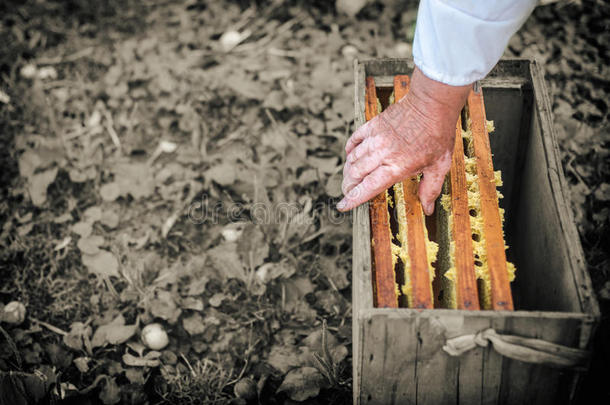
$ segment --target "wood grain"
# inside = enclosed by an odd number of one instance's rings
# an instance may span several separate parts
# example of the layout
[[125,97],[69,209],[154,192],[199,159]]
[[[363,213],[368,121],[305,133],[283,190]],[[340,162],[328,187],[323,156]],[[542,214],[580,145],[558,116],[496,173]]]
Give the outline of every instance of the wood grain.
[[[361,310],[362,340],[361,389],[357,394],[356,403],[363,404],[518,404],[562,404],[567,402],[566,393],[567,384],[563,387],[557,385],[561,373],[572,379],[573,372],[552,369],[544,366],[533,365],[502,357],[491,346],[477,347],[459,357],[451,357],[441,349],[447,338],[475,333],[491,326],[499,333],[542,338],[551,342],[572,346],[576,344],[579,332],[577,326],[587,319],[586,314],[527,311],[472,311],[448,309],[440,309],[419,311],[414,309],[376,309]],[[538,381],[545,382],[547,386],[537,384]]]
[[[413,308],[420,309],[429,309],[433,308],[433,303],[425,236],[425,225],[422,207],[418,197],[418,190],[419,182],[416,176],[402,182],[405,204],[405,214],[407,221],[407,240],[408,252],[410,260],[410,274],[412,297],[409,298]],[[409,77],[406,75],[397,75],[394,79],[394,96],[396,103],[406,95],[409,89]]]
[[[394,308],[398,307],[398,301],[393,261],[391,247],[391,240],[390,221],[387,201],[386,190],[372,199],[369,204],[369,209],[372,237],[373,256],[374,262],[373,270],[374,284],[374,299],[376,307],[387,308]],[[374,79],[371,77],[366,77],[365,108],[365,116],[367,121],[371,120],[379,113]]]
[[456,300],[458,309],[473,310],[480,310],[474,265],[474,261],[470,219],[468,203],[468,190],[465,170],[461,120],[459,116],[456,126],[456,137],[450,172],[452,213],[453,217],[452,226],[452,233],[455,244],[454,256],[456,271]]
[[477,170],[480,199],[484,230],[491,288],[492,310],[513,310],[513,303],[508,276],[504,240],[495,183],[491,151],[486,125],[486,121],[482,89],[479,93],[471,91],[468,97],[468,109],[471,122],[471,127],[473,138],[474,152],[477,164]]
[[[353,245],[352,272],[352,345],[353,397],[357,398],[360,391],[361,381],[362,344],[364,329],[358,318],[362,308],[373,308],[373,291],[371,235],[370,228],[369,206],[368,202],[358,206],[355,210],[353,218]],[[365,66],[354,59],[354,96],[355,126],[359,127],[365,124]]]

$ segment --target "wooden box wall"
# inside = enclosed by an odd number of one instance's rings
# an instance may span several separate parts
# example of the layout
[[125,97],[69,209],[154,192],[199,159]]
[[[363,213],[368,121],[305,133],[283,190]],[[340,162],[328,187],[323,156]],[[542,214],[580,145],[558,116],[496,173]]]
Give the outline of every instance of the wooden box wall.
[[[487,119],[494,120],[496,130],[490,137],[495,169],[502,170],[504,186],[500,188],[505,197],[499,202],[506,210],[505,226],[509,259],[515,263],[517,271],[512,287],[516,311],[467,311],[443,309],[423,310],[374,308],[372,293],[370,229],[368,204],[355,209],[353,232],[353,366],[355,404],[557,404],[569,402],[577,384],[579,372],[529,364],[502,357],[491,347],[474,349],[459,357],[451,357],[441,349],[447,338],[474,333],[491,327],[500,333],[536,338],[576,348],[587,348],[600,314],[587,272],[580,243],[569,206],[568,191],[563,175],[552,125],[550,105],[540,68],[534,61],[519,59],[501,61],[482,83]],[[412,74],[412,62],[401,59],[379,59],[355,63],[355,109],[357,127],[364,123],[364,85],[366,76],[374,76],[377,87],[392,87],[394,74]]]

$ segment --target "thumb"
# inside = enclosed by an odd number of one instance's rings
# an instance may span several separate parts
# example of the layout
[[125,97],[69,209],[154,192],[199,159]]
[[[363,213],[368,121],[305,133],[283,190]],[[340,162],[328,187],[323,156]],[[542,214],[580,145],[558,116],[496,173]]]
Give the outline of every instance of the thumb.
[[451,155],[445,156],[436,161],[433,165],[423,170],[423,176],[419,185],[418,195],[425,214],[429,216],[429,215],[433,214],[435,201],[441,192],[445,177],[450,168]]

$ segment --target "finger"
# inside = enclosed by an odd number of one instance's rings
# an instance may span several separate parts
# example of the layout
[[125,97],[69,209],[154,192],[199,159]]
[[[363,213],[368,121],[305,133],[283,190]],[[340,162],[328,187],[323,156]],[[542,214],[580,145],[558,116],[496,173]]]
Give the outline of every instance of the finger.
[[362,180],[359,184],[352,188],[350,192],[337,204],[337,209],[344,212],[354,208],[369,200],[399,180],[396,171],[389,166],[382,165],[376,169]]
[[423,177],[420,182],[418,193],[421,204],[425,214],[430,216],[434,211],[434,204],[441,191],[445,177],[450,168],[451,160],[451,155],[447,154],[437,160],[433,165],[428,167],[423,170]]
[[345,147],[345,151],[347,155],[358,145],[371,134],[373,125],[375,118],[363,125],[351,135],[347,142]]
[[346,156],[346,162],[353,163],[357,161],[370,154],[373,147],[373,141],[374,137],[369,137],[364,139],[361,143],[354,147],[351,152]]
[[375,155],[369,155],[352,163],[347,162],[344,167],[343,176],[342,192],[345,195],[351,191],[351,189],[359,183],[368,175],[376,169],[382,164],[382,160],[375,157]]

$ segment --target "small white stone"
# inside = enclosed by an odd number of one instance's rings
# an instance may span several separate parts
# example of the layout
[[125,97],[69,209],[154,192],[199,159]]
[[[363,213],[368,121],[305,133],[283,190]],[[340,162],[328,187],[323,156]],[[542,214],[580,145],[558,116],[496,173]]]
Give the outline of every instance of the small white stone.
[[6,93],[1,90],[0,91],[0,103],[7,104],[11,103],[10,102],[10,98]]
[[55,68],[51,66],[46,66],[48,67],[43,67],[38,70],[38,74],[37,75],[40,80],[46,80],[48,79],[53,80],[57,79],[58,75],[56,70]]
[[7,304],[2,310],[0,314],[0,319],[4,322],[11,324],[18,325],[22,323],[25,319],[26,313],[26,309],[25,305],[20,302],[16,301],[12,301]]
[[225,52],[229,51],[239,44],[242,40],[242,35],[238,32],[234,30],[229,30],[222,34],[219,40],[222,48]]
[[165,153],[171,153],[175,152],[177,148],[177,144],[169,141],[161,141],[159,145],[160,150]]
[[144,345],[150,349],[155,350],[160,350],[166,347],[169,342],[169,338],[166,332],[161,324],[157,323],[153,323],[148,325],[144,327],[141,333],[141,338]]
[[37,69],[35,65],[31,64],[26,64],[21,68],[20,73],[22,77],[27,79],[31,79],[35,77],[37,73]]

